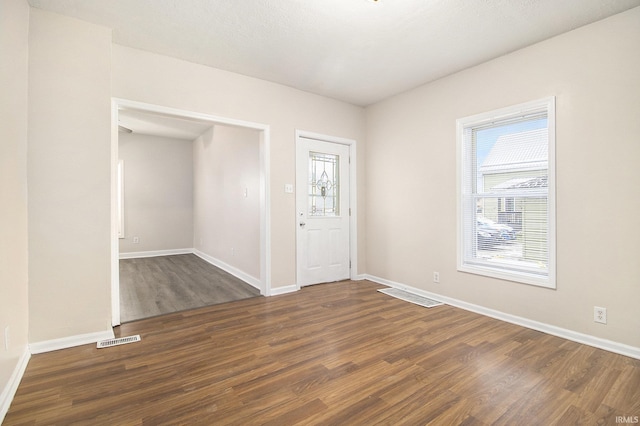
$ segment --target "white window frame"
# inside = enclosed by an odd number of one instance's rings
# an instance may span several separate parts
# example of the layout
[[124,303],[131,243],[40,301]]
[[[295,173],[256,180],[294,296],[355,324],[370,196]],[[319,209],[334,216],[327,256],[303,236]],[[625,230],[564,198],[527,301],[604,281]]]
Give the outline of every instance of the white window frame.
[[[554,289],[556,288],[556,212],[555,169],[556,165],[555,150],[555,96],[537,100],[467,117],[456,120],[457,146],[457,267],[458,271]],[[464,208],[463,197],[468,194],[469,189],[465,187],[463,176],[465,164],[464,160],[468,154],[466,142],[464,138],[465,129],[472,128],[529,115],[543,110],[547,111],[548,141],[548,198],[547,202],[548,236],[548,250],[549,260],[546,277],[539,275],[515,271],[500,267],[499,265],[491,266],[472,264],[465,261],[464,220],[463,216]]]

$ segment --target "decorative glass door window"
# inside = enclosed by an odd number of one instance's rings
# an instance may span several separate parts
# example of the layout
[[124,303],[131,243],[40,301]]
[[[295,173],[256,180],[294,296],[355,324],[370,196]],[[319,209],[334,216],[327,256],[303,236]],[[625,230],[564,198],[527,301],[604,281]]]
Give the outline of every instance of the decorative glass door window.
[[339,159],[338,155],[313,152],[309,152],[309,183],[308,185],[309,197],[308,215],[316,217],[329,216],[340,216],[339,195],[340,188],[339,181]]

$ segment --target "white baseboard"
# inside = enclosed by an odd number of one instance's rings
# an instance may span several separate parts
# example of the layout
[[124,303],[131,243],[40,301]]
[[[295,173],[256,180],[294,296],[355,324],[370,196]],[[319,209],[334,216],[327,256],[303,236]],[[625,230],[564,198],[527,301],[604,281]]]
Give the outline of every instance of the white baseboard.
[[183,249],[173,249],[163,250],[149,251],[133,252],[119,253],[119,259],[125,259],[142,258],[153,257],[174,255],[189,254],[194,253],[194,248],[185,248]]
[[114,338],[114,334],[112,329],[105,330],[107,331],[96,332],[73,336],[62,338],[39,342],[31,343],[29,347],[31,354],[36,354],[58,350],[97,342],[103,340]]
[[290,285],[288,286],[284,286],[272,288],[271,289],[269,296],[273,296],[296,292],[299,290],[298,286],[294,285]]
[[20,357],[8,382],[0,394],[0,423],[1,425],[8,411],[28,364],[31,355],[27,346]]
[[640,348],[604,339],[570,330],[506,313],[445,296],[430,292],[382,278],[370,275],[365,275],[365,279],[384,285],[405,290],[422,296],[441,301],[452,306],[511,323],[577,342],[640,360]]
[[259,279],[252,276],[228,264],[196,249],[193,249],[192,253],[211,264],[223,270],[236,277],[257,289],[261,291],[261,283]]

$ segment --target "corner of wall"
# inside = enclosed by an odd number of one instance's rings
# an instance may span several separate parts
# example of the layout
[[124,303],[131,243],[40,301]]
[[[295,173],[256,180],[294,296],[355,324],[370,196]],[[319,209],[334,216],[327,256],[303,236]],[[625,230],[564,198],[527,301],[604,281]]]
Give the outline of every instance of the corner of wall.
[[14,369],[9,380],[0,394],[0,424],[2,423],[9,409],[19,385],[27,367],[31,354],[27,346],[25,346],[17,364]]

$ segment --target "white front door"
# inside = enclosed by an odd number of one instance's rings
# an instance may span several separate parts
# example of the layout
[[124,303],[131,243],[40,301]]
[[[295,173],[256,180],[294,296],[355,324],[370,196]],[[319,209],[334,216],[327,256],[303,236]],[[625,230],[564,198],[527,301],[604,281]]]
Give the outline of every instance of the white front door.
[[296,148],[296,195],[297,259],[297,281],[300,286],[321,283],[338,281],[350,278],[350,217],[350,202],[349,191],[350,185],[349,146],[305,137],[298,137]]

